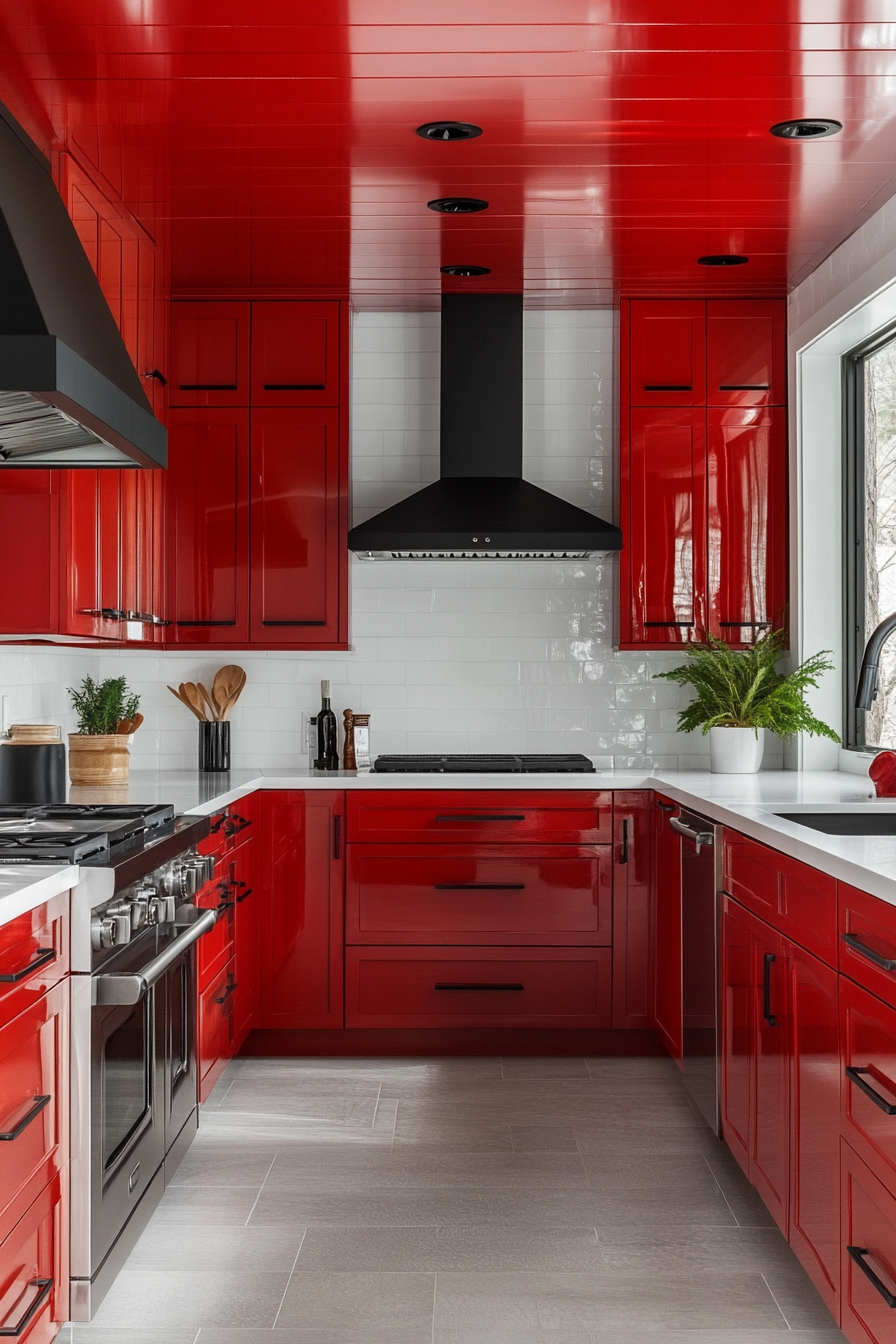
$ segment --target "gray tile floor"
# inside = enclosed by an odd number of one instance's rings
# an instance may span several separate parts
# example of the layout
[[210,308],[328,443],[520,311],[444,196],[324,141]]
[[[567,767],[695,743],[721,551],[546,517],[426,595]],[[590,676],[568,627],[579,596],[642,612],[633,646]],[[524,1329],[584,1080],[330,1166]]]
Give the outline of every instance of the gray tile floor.
[[233,1062],[203,1112],[200,1134],[92,1325],[69,1327],[71,1344],[521,1344],[760,1344],[786,1335],[797,1344],[835,1344],[842,1339],[809,1281],[729,1154],[691,1110],[673,1062],[662,1059],[246,1059]]

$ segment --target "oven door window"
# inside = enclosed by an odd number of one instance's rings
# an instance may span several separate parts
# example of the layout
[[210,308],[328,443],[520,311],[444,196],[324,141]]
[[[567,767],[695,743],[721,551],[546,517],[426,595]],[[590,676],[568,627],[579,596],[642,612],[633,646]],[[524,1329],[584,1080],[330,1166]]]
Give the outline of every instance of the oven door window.
[[96,1010],[102,1015],[99,1046],[102,1129],[102,1158],[104,1171],[109,1171],[123,1152],[132,1146],[139,1132],[151,1123],[153,1100],[153,995],[149,994],[132,1006]]

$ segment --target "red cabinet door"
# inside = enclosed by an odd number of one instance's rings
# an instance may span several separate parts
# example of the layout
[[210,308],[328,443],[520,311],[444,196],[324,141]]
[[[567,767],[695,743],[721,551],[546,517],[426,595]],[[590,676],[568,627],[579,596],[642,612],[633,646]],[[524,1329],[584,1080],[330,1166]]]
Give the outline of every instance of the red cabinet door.
[[896,1287],[896,1198],[877,1179],[846,1142],[841,1140],[841,1217],[842,1331],[851,1344],[890,1344],[894,1338]]
[[249,468],[247,412],[214,409],[206,411],[176,411],[170,416],[167,514],[170,596],[168,639],[173,643],[228,646],[247,641],[249,626]]
[[249,406],[250,305],[246,302],[176,302],[171,305],[171,375],[169,381],[170,402],[171,406]]
[[0,1244],[0,1328],[5,1336],[14,1338],[21,1344],[51,1344],[69,1317],[69,1198],[68,1169],[67,1165],[39,1193],[12,1230]]
[[340,638],[340,573],[345,560],[345,541],[341,530],[339,416],[338,410],[278,410],[252,412],[251,481],[251,609],[250,638],[257,644],[333,644]]
[[352,791],[347,794],[348,841],[378,844],[504,844],[528,844],[537,843],[585,845],[610,844],[612,833],[612,793],[584,790],[540,791],[536,789],[486,790],[405,790]]
[[88,470],[60,471],[62,491],[62,598],[60,614],[61,633],[89,638],[119,640],[123,633],[119,617],[118,544],[119,472]]
[[840,998],[842,1064],[841,1123],[843,1135],[881,1181],[896,1190],[896,1009],[854,984],[844,976],[840,978]]
[[789,961],[784,939],[772,928],[753,919],[753,971],[755,991],[754,1080],[750,1177],[782,1231],[787,1235],[788,1219],[790,1162],[790,1078],[791,1044],[789,989]]
[[327,791],[302,793],[273,791],[264,793],[261,802],[262,933],[260,1019],[261,1028],[342,1028],[343,1020],[344,794]]
[[704,300],[632,300],[630,310],[630,405],[635,406],[703,406],[706,400],[706,305]]
[[627,641],[651,644],[680,644],[700,638],[706,623],[706,479],[705,412],[701,410],[662,410],[632,409],[629,451],[629,502],[628,539],[631,592],[630,632],[626,631]]
[[255,872],[255,846],[251,839],[238,847],[230,864],[230,879],[235,905],[235,971],[239,987],[235,1011],[236,1016],[235,1027],[236,1050],[257,1022],[260,975],[260,892]]
[[762,300],[709,300],[706,305],[707,325],[707,405],[743,407],[786,404],[786,301],[778,299]]
[[789,1236],[791,1245],[834,1317],[839,1318],[840,1253],[839,1224],[839,1158],[841,1077],[838,1011],[838,979],[837,972],[790,942],[786,945],[791,981],[790,998],[792,1021],[792,1137]]
[[724,410],[710,409],[707,413],[707,560],[710,631],[730,644],[752,644],[762,633],[785,625],[787,593],[787,411],[782,407],[767,409]]
[[4,470],[0,476],[0,533],[4,540],[3,582],[0,586],[0,634],[39,634],[56,632],[58,619],[59,556],[59,472],[28,470]]
[[654,809],[652,794],[643,791],[615,791],[613,797],[613,1028],[647,1029],[653,1024],[654,1014],[651,954],[650,831]]
[[682,1000],[681,840],[669,825],[669,817],[678,811],[678,806],[658,798],[654,805],[653,919],[655,931],[655,975],[654,1006],[655,1026],[664,1044],[681,1068],[682,1063],[683,1035]]
[[723,1137],[746,1175],[750,1175],[755,1014],[756,1009],[752,951],[752,922],[747,912],[729,898],[723,898],[720,989],[722,1026],[721,1072],[721,1112]]
[[235,972],[235,962],[232,958],[221,971],[211,979],[207,987],[199,991],[198,1000],[197,1059],[198,1093],[200,1103],[207,1100],[235,1050],[235,1006],[239,987]]
[[339,406],[339,388],[340,306],[338,302],[256,302],[252,306],[251,400],[253,406]]

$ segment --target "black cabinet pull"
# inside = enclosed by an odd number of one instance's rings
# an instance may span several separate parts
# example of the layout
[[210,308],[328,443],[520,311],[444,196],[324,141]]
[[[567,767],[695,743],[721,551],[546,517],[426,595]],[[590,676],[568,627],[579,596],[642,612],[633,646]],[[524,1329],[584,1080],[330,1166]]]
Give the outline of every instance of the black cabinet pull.
[[453,992],[514,992],[523,991],[524,987],[522,983],[457,983],[437,982],[434,987],[436,991]]
[[771,627],[771,622],[765,621],[741,622],[723,621],[719,622],[720,628],[736,628],[759,629],[766,629]]
[[279,391],[304,390],[326,390],[326,384],[279,384],[267,383],[262,385],[264,390]]
[[434,818],[437,823],[450,822],[521,822],[525,820],[525,815],[507,814],[478,814],[474,815],[456,814],[449,815],[438,815]]
[[[252,887],[247,887],[247,889],[240,895],[236,897],[236,903],[241,903],[254,893]],[[246,887],[246,883],[241,881],[235,885]]]
[[644,385],[644,391],[649,392],[689,392],[693,390],[692,385]]
[[623,819],[622,824],[622,839],[620,856],[619,860],[620,864],[627,864],[629,860],[629,823],[628,819]]
[[237,983],[232,973],[228,973],[228,982],[222,996],[216,998],[215,1001],[219,1005],[224,1003],[235,990],[237,987]]
[[39,948],[35,959],[17,972],[0,974],[0,983],[16,983],[24,979],[37,970],[55,960],[57,955],[55,948]]
[[227,813],[221,814],[215,820],[210,823],[210,833],[216,834],[221,830],[228,818]]
[[766,382],[761,384],[741,384],[719,385],[719,391],[738,390],[769,390],[770,385]]
[[763,1016],[768,1025],[772,1027],[777,1026],[777,1020],[775,1015],[771,1013],[771,966],[776,960],[775,954],[766,952],[764,956],[763,979]]
[[238,625],[235,620],[210,620],[179,620],[174,623],[179,627],[202,627],[206,626],[223,627],[232,627]]
[[884,1300],[889,1309],[896,1308],[896,1296],[889,1291],[884,1283],[866,1262],[864,1257],[870,1254],[868,1248],[856,1246],[846,1246],[847,1251],[850,1257],[870,1282]]
[[8,1337],[13,1338],[21,1336],[41,1309],[49,1296],[54,1286],[54,1278],[36,1278],[31,1280],[28,1286],[38,1289],[37,1295],[24,1314],[15,1325],[0,1327],[0,1337]]
[[459,884],[435,884],[434,891],[482,891],[525,890],[525,884],[519,883],[496,883],[492,884],[482,883],[475,883]]
[[896,971],[896,960],[887,958],[862,942],[854,935],[848,933],[842,935],[842,939],[852,950],[869,960],[877,966],[889,972]]
[[155,368],[143,373],[145,378],[158,381],[161,387],[167,386],[167,379],[159,369]]
[[845,1070],[846,1077],[868,1096],[871,1101],[887,1115],[896,1115],[896,1106],[889,1103],[868,1083],[864,1079],[861,1075],[869,1073],[868,1069],[849,1066]]
[[308,627],[312,626],[317,627],[322,627],[326,625],[326,621],[322,620],[262,620],[261,624],[264,626],[277,627]]
[[0,1133],[0,1141],[15,1141],[32,1122],[45,1108],[51,1101],[50,1095],[43,1095],[34,1097],[34,1104],[15,1128],[10,1131]]
[[333,858],[337,860],[341,857],[341,832],[342,820],[341,816],[335,816],[333,820]]
[[180,390],[188,390],[229,391],[235,391],[239,389],[236,384],[179,384]]

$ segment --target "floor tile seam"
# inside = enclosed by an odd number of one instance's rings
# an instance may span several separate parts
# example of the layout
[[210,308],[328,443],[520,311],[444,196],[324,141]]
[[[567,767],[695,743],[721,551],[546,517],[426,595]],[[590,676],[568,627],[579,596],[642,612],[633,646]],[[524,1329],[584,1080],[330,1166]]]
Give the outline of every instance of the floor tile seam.
[[307,1226],[304,1231],[290,1272],[276,1313],[271,1328],[272,1330],[276,1329],[278,1319],[283,1307],[291,1283],[296,1271],[296,1267],[307,1233]]
[[276,1154],[271,1160],[266,1174],[259,1188],[251,1209],[244,1224],[245,1228],[249,1226],[250,1221],[263,1191],[268,1178],[270,1175],[276,1160]]
[[764,1273],[761,1276],[768,1291],[784,1322],[786,1328],[790,1331],[793,1329],[782,1307],[778,1300],[776,1295]]
[[704,1153],[703,1159],[726,1205],[735,1221],[736,1227],[761,1226],[760,1224],[745,1224],[740,1221],[720,1182],[718,1177],[715,1172],[709,1159]]

